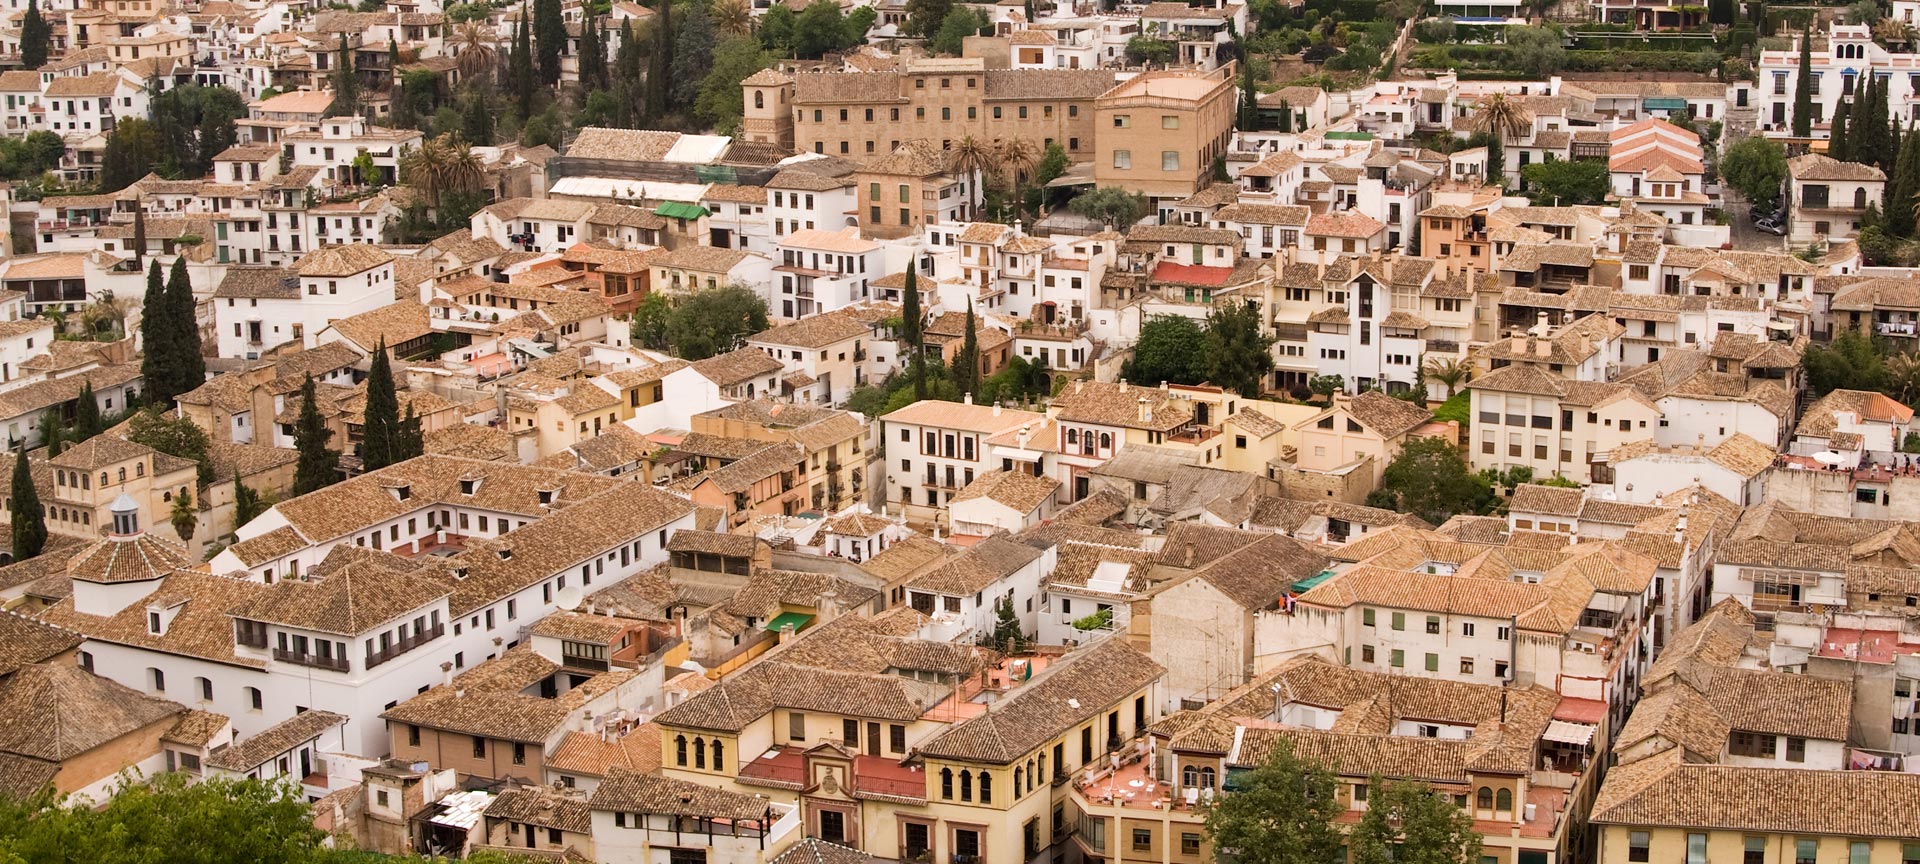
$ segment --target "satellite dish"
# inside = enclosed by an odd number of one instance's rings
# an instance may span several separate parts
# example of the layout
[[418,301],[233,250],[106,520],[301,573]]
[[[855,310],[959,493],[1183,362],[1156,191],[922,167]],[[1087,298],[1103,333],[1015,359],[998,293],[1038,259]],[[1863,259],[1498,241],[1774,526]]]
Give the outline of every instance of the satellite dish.
[[584,598],[583,593],[578,587],[570,586],[558,590],[555,601],[558,608],[570,611],[577,609],[581,604]]

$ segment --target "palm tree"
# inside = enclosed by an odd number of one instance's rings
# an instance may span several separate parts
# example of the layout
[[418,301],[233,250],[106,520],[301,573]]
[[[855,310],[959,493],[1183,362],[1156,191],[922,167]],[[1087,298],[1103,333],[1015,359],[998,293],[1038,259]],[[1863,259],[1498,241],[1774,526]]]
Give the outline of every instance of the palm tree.
[[994,147],[968,134],[957,142],[948,153],[949,169],[962,173],[977,181],[980,175],[991,174],[997,167],[997,154]]
[[720,32],[735,35],[750,35],[752,30],[752,16],[747,0],[718,0],[713,7],[711,15],[714,25]]
[[1020,187],[1037,169],[1040,153],[1032,138],[1022,137],[997,139],[994,145],[1001,168],[1008,173],[1014,187]]
[[[1521,104],[1508,99],[1505,93],[1495,93],[1478,106],[1471,119],[1472,131],[1492,135],[1502,146],[1509,140],[1523,135],[1532,127],[1532,116]],[[1504,174],[1504,166],[1490,166],[1490,173],[1497,171]]]
[[462,77],[471,79],[484,75],[490,75],[496,69],[498,52],[494,45],[494,34],[491,28],[478,21],[469,21],[462,25],[459,34],[464,46],[457,58],[457,67]]
[[1461,385],[1471,380],[1474,372],[1474,367],[1469,360],[1459,357],[1434,357],[1427,359],[1423,367],[1424,376],[1428,379],[1446,386],[1449,398],[1457,393]]
[[1920,355],[1908,352],[1896,352],[1889,355],[1884,365],[1888,389],[1895,398],[1904,403],[1910,403],[1915,395],[1920,394]]
[[479,188],[483,180],[483,168],[467,143],[454,133],[444,133],[423,143],[420,149],[402,152],[399,165],[406,178],[406,184],[418,190],[430,207],[437,206],[443,194],[450,191],[472,191]]
[[1873,34],[1876,39],[1889,46],[1903,45],[1907,43],[1911,36],[1911,29],[1907,23],[1893,18],[1884,18],[1872,25]]
[[111,332],[124,332],[125,319],[127,312],[127,302],[123,299],[115,297],[111,290],[103,290],[95,302],[83,308],[82,319],[89,333],[98,333],[104,324],[111,324]]
[[194,505],[190,492],[184,490],[175,499],[169,514],[170,524],[184,543],[190,541],[197,527],[198,521],[197,510]]

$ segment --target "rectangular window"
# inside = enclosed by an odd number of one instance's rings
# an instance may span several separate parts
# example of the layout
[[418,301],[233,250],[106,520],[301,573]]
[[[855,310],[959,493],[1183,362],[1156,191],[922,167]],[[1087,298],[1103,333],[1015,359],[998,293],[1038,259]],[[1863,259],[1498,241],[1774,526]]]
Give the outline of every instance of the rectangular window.
[[1132,850],[1137,851],[1149,851],[1152,846],[1152,833],[1150,829],[1134,828],[1132,832]]
[[1113,154],[1113,168],[1121,170],[1130,170],[1131,166],[1131,154],[1129,150],[1116,149]]
[[789,740],[796,741],[805,741],[805,714],[800,712],[790,712],[788,716],[789,724]]
[[1817,839],[1807,839],[1803,838],[1795,840],[1794,864],[1816,864],[1818,844]]
[[1852,841],[1849,847],[1849,864],[1871,864],[1871,843],[1864,841]]
[[1363,625],[1371,627],[1375,625],[1375,610],[1372,608],[1363,608]]
[[1687,837],[1686,856],[1686,864],[1706,864],[1706,833],[1689,833]]
[[1399,668],[1404,666],[1404,651],[1401,649],[1392,649],[1389,661],[1391,667]]
[[1650,833],[1635,831],[1629,833],[1628,854],[1627,861],[1632,862],[1650,862]]
[[1176,171],[1180,170],[1180,155],[1179,151],[1168,150],[1162,152],[1162,171]]
[[1742,864],[1766,864],[1766,856],[1767,838],[1758,836],[1749,836],[1744,838],[1744,847]]
[[1396,611],[1391,613],[1391,629],[1397,631],[1403,631],[1405,628],[1405,616],[1404,612]]

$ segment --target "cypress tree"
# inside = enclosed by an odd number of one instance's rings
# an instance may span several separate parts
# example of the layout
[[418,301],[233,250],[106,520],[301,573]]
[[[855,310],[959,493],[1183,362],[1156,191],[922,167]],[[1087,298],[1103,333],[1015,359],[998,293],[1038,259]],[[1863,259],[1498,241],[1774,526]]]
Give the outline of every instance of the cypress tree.
[[1913,235],[1915,226],[1914,211],[1914,196],[1920,193],[1920,146],[1915,143],[1919,137],[1910,131],[1902,137],[1895,169],[1891,175],[1887,193],[1886,222],[1886,231],[1895,237],[1908,238]]
[[962,394],[974,394],[979,385],[979,354],[977,342],[976,318],[974,312],[972,298],[969,296],[962,347],[956,356],[952,373],[956,387]]
[[60,421],[58,407],[47,409],[41,419],[41,426],[43,437],[43,442],[49,458],[56,456],[64,449],[64,429]]
[[1294,132],[1294,116],[1290,105],[1286,100],[1282,99],[1279,106],[1281,117],[1279,131],[1289,133]]
[[669,82],[674,31],[671,19],[672,0],[660,0],[655,28],[655,45],[651,58],[652,64],[648,74],[648,115],[656,119],[671,114]]
[[493,144],[493,118],[484,98],[476,94],[467,98],[462,127],[462,134],[474,145],[487,146]]
[[104,420],[100,412],[97,400],[90,382],[86,382],[78,398],[74,433],[76,442],[84,441],[104,431]]
[[917,287],[917,274],[909,261],[903,293],[902,335],[909,351],[909,371],[913,378],[916,400],[924,400],[926,396],[926,385],[923,366],[924,356],[921,344],[922,334],[922,324],[919,293]]
[[196,316],[196,305],[183,256],[177,257],[173,263],[166,290],[169,336],[175,342],[171,349],[176,353],[177,375],[169,399],[193,390],[205,382],[206,370]]
[[533,37],[537,45],[539,80],[549,87],[558,85],[561,75],[561,60],[567,37],[560,0],[535,0],[534,9]]
[[1257,131],[1259,124],[1257,95],[1252,64],[1243,53],[1241,60],[1243,75],[1238,123],[1238,128],[1245,132]]
[[1830,130],[1827,155],[1841,161],[1853,161],[1853,143],[1850,139],[1848,127],[1851,111],[1844,105],[1835,114],[1830,126]]
[[265,508],[259,494],[246,485],[236,469],[234,477],[234,527],[235,531],[257,517]]
[[371,359],[364,412],[363,436],[359,447],[364,469],[370,471],[385,467],[399,460],[396,456],[397,425],[399,421],[397,397],[385,344],[382,338]]
[[295,447],[299,455],[293,489],[294,495],[302,495],[331,485],[338,480],[338,452],[325,447],[332,434],[317,409],[315,384],[309,374],[300,391],[301,405],[294,432]]
[[1871,98],[1866,109],[1866,135],[1859,134],[1859,127],[1855,125],[1855,136],[1861,147],[1856,151],[1860,161],[1875,165],[1885,171],[1890,171],[1895,155],[1891,118],[1889,112],[1889,100],[1890,81],[1883,81],[1869,69],[1866,74],[1869,79]]
[[1811,33],[1810,24],[1804,28],[1800,44],[1791,130],[1793,137],[1808,138],[1811,134],[1814,106],[1811,71]]
[[515,41],[509,63],[509,71],[522,121],[531,117],[534,98],[535,75],[532,50],[524,8],[515,31]]
[[38,556],[44,547],[47,537],[44,515],[31,475],[28,457],[23,448],[15,453],[9,510],[12,553],[15,562]]
[[408,404],[404,418],[398,427],[396,438],[396,461],[404,461],[424,454],[424,441],[421,420],[416,416],[413,404]]
[[157,259],[150,263],[140,322],[140,336],[143,350],[142,369],[145,391],[156,396],[155,401],[170,401],[174,394],[167,390],[171,382],[177,379],[178,361],[168,325],[168,307],[166,290],[160,263]]
[[21,27],[21,58],[23,68],[27,70],[37,70],[47,62],[51,39],[50,25],[40,11],[36,0],[29,0],[29,5],[23,17]]
[[616,125],[625,128],[634,128],[643,113],[638,103],[643,92],[640,85],[644,66],[642,55],[629,19],[623,19],[619,49],[615,62],[614,87],[617,105]]

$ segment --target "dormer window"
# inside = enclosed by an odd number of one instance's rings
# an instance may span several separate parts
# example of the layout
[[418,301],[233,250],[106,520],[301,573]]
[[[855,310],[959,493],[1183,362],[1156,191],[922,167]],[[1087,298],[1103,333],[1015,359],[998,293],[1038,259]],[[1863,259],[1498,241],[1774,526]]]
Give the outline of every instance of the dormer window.
[[476,493],[481,481],[477,478],[465,478],[460,481],[461,493],[464,495],[472,495]]
[[399,484],[386,487],[391,494],[399,501],[405,501],[411,498],[410,484]]
[[510,560],[512,557],[512,550],[509,548],[504,548],[497,550],[497,555],[502,560]]
[[464,580],[468,575],[469,569],[465,566],[457,566],[451,569],[455,580]]
[[547,489],[537,490],[539,504],[544,507],[551,506],[557,493],[557,490]]
[[164,631],[162,616],[160,612],[150,610],[147,614],[147,630],[149,634],[156,635],[161,635]]

